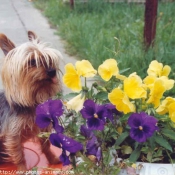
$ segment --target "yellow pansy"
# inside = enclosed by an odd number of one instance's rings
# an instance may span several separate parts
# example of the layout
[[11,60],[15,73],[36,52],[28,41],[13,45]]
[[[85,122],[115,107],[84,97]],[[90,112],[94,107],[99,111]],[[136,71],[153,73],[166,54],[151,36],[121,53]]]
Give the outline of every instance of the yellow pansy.
[[76,96],[66,103],[67,108],[70,109],[77,111],[76,112],[80,111],[83,107],[83,104],[85,100],[85,96],[82,97],[82,94],[80,94]]
[[86,60],[81,60],[83,61],[77,61],[75,65],[75,66],[77,70],[79,75],[85,77],[94,77],[95,76],[97,72],[93,67],[90,62]]
[[154,85],[150,92],[150,96],[147,102],[147,103],[151,103],[155,105],[154,106],[156,109],[160,104],[160,99],[162,98],[163,94],[164,93],[166,89],[164,85],[164,83],[161,79],[157,79],[154,83]]
[[108,94],[108,99],[109,99],[111,103],[115,105],[117,110],[123,112],[125,114],[129,113],[130,112],[135,112],[135,106],[130,102],[128,97],[121,89],[117,88],[114,88],[112,92]]
[[80,91],[82,88],[80,77],[80,76],[74,66],[70,63],[68,63],[65,67],[65,71],[66,71],[64,76],[63,77],[63,82],[66,86],[74,91]]
[[95,75],[97,72],[92,66],[90,62],[86,60],[81,60],[83,61],[77,61],[75,65],[75,68],[72,63],[68,63],[65,67],[65,71],[66,71],[64,76],[63,77],[63,83],[69,88],[73,91],[77,91],[77,92],[81,90],[82,88],[80,76],[81,78],[81,76],[86,77],[91,77],[95,76]]
[[149,89],[152,89],[154,85],[154,82],[159,79],[163,81],[164,83],[165,89],[167,90],[171,90],[169,89],[173,88],[174,84],[174,80],[170,79],[167,78],[169,77],[163,76],[159,77],[159,78],[152,76],[148,76],[143,80],[145,84],[146,84]]
[[142,98],[146,98],[147,94],[147,92],[146,92],[144,84],[142,83],[142,79],[135,73],[132,74],[127,78],[124,80],[124,91],[127,95],[129,98],[134,99]]
[[162,115],[168,112],[168,108],[170,104],[175,102],[175,99],[171,97],[167,97],[167,98],[163,100],[161,104],[156,110],[157,113],[161,115]]
[[154,83],[157,78],[154,76],[147,76],[143,81],[146,86],[150,89],[152,89],[154,85]]
[[165,85],[166,90],[169,90],[173,88],[174,84],[174,80],[170,79],[167,78],[169,77],[163,76],[162,76],[158,79],[161,79],[164,83],[164,87]]
[[169,116],[174,123],[175,121],[175,109],[174,111],[175,107],[175,102],[174,102],[170,104],[168,108],[169,112]]
[[168,76],[171,71],[171,67],[167,65],[166,64],[163,68],[161,75],[162,76],[164,76],[168,77]]
[[114,59],[107,59],[107,60],[103,62],[104,63],[100,65],[98,69],[98,72],[102,79],[106,81],[110,80],[113,75],[117,75],[119,72],[118,66],[117,65],[117,61]]
[[147,71],[148,75],[156,76],[157,77],[164,76],[168,76],[171,70],[170,66],[167,65],[163,66],[163,64],[158,62],[159,61],[155,60],[151,62]]

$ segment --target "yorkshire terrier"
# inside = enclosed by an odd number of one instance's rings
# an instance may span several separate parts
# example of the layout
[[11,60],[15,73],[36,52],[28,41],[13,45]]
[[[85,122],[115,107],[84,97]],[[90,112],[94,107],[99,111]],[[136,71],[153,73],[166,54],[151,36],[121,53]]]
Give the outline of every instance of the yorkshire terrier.
[[[0,47],[5,55],[2,66],[1,74],[2,82],[4,87],[4,91],[0,93],[0,163],[10,162],[16,165],[20,170],[26,170],[26,163],[24,157],[23,149],[23,145],[27,140],[31,139],[35,142],[39,142],[41,145],[41,150],[46,156],[48,160],[51,164],[56,162],[57,160],[53,158],[54,156],[50,148],[50,144],[48,140],[38,137],[38,135],[42,130],[37,127],[35,123],[35,110],[37,105],[56,95],[56,94],[62,90],[60,78],[59,59],[61,58],[61,54],[58,50],[51,48],[45,43],[40,41],[36,35],[36,34],[31,31],[28,31],[28,35],[29,41],[17,47],[3,34],[0,34]],[[48,127],[45,131],[51,131],[51,127]]]

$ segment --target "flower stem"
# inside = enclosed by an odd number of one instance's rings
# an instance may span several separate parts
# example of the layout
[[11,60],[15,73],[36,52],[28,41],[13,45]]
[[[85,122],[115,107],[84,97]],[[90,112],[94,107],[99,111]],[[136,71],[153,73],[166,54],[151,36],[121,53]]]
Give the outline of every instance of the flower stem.
[[76,169],[76,164],[75,155],[70,155],[72,162],[73,169]]
[[173,161],[168,151],[166,149],[166,152],[168,156],[170,159],[171,164],[173,164]]
[[60,116],[58,119],[62,126],[65,128],[65,125],[62,119],[61,118]]
[[85,82],[85,87],[87,87],[87,81],[86,77],[84,78]]

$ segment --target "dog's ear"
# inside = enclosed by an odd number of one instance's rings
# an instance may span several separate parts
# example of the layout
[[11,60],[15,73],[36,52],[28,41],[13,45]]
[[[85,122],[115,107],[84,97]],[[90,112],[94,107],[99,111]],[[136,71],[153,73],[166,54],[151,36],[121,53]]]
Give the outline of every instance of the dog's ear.
[[0,35],[0,47],[6,56],[8,53],[8,52],[15,48],[15,44],[14,46],[13,42],[10,41],[6,36],[7,35],[1,34]]
[[29,41],[37,40],[38,43],[39,41],[39,40],[37,36],[34,32],[30,31],[28,31],[28,37]]

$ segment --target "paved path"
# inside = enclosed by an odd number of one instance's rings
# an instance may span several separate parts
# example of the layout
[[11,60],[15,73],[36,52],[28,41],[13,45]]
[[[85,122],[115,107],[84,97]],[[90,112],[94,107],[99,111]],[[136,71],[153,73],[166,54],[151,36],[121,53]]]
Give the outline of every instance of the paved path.
[[[63,42],[60,37],[54,34],[56,31],[53,29],[51,29],[47,20],[41,13],[40,11],[33,7],[33,3],[27,0],[0,0],[0,33],[4,33],[5,34],[17,45],[19,45],[28,40],[27,35],[27,31],[30,30],[35,32],[41,39],[42,40],[51,43],[52,47],[53,47],[59,50],[62,54],[64,59],[61,63],[61,69],[64,73],[64,65],[68,63],[69,62],[75,63],[76,59],[66,54],[63,44]],[[0,58],[3,58],[4,56],[1,50],[0,51]],[[64,87],[64,92],[67,93],[68,89]],[[2,84],[0,80],[0,89],[2,89]]]

